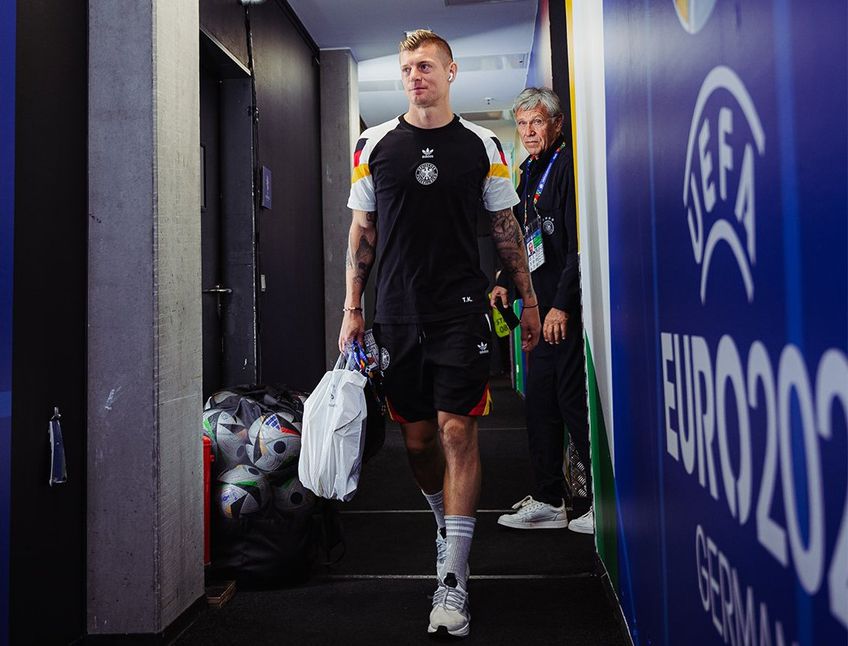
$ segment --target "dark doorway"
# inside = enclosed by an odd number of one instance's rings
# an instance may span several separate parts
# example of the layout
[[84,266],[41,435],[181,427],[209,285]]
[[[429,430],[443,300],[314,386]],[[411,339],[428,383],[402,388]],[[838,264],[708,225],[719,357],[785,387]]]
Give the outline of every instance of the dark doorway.
[[[85,627],[86,577],[87,352],[86,321],[88,244],[87,240],[88,28],[85,3],[36,0],[17,3],[15,100],[14,233],[8,243],[13,244],[12,359],[11,432],[10,472],[2,474],[10,484],[9,635],[0,634],[0,643],[25,644],[68,644],[83,635]],[[57,463],[62,452],[67,462],[67,481],[48,485],[51,468],[51,445],[47,427],[56,407],[60,412],[65,451],[52,453]]]
[[201,214],[202,280],[203,291],[202,306],[203,342],[203,391],[205,397],[223,385],[223,363],[224,341],[222,320],[225,306],[232,289],[223,284],[221,254],[221,229],[220,140],[220,108],[221,80],[215,72],[207,67],[201,58],[200,99]]
[[253,178],[254,170],[250,72],[210,34],[200,31],[200,100],[201,212],[203,352],[203,391],[206,396],[221,388],[239,384],[256,382],[257,362],[257,302],[255,214],[253,200]]

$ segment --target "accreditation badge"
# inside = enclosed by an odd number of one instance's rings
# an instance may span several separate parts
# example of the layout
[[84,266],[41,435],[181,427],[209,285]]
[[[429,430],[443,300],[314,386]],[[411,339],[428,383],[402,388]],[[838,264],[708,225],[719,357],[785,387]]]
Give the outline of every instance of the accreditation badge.
[[542,234],[541,221],[538,217],[527,223],[525,230],[525,242],[529,264],[529,269],[532,272],[545,263],[545,259]]

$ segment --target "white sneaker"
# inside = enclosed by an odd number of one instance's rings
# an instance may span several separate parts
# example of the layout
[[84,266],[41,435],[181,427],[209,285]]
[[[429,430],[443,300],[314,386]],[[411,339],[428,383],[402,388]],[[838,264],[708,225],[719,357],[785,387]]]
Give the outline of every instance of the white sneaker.
[[444,580],[440,580],[433,598],[433,605],[430,615],[428,630],[429,634],[449,635],[455,637],[464,637],[470,633],[470,615],[468,595],[467,590],[460,585],[453,574],[449,573]]
[[594,534],[595,528],[593,507],[590,507],[589,511],[578,518],[571,521],[568,528],[576,532],[586,534]]
[[499,516],[497,523],[503,526],[519,529],[540,529],[565,528],[569,526],[564,501],[558,508],[543,502],[534,500],[531,496],[527,496],[512,507],[518,511],[514,513],[506,514]]

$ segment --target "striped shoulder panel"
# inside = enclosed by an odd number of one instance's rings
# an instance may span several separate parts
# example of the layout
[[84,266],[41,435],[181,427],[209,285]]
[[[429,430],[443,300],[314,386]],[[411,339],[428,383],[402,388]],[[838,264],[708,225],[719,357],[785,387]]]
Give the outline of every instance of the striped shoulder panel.
[[490,164],[489,176],[510,179],[510,169],[500,142],[492,131],[460,117],[460,123],[466,128],[478,136],[484,144]]
[[509,165],[500,143],[492,131],[460,118],[460,123],[467,129],[475,134],[483,142],[489,165],[489,169],[483,184],[483,203],[486,210],[492,212],[512,207],[520,201],[513,186]]
[[353,168],[351,182],[353,184],[366,177],[370,176],[370,170],[369,165],[371,153],[378,142],[388,133],[395,129],[399,124],[399,119],[398,117],[371,128],[366,129],[361,135],[355,146],[353,158]]

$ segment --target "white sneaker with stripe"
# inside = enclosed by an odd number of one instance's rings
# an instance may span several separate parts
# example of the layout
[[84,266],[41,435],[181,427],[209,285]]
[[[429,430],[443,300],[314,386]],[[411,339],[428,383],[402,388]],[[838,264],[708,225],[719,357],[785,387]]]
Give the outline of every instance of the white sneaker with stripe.
[[498,524],[515,529],[546,529],[565,528],[569,525],[564,502],[558,507],[539,501],[534,500],[531,496],[527,496],[512,507],[517,512],[501,515],[498,519]]

